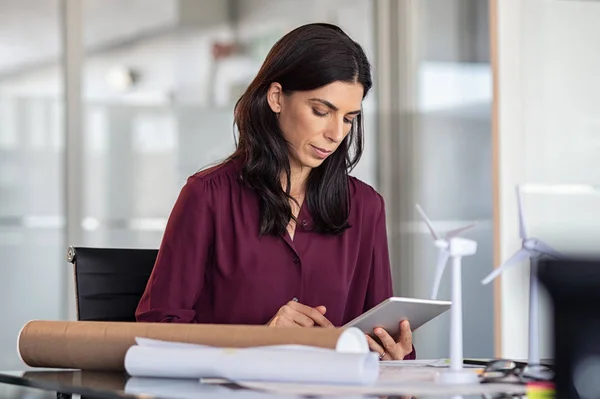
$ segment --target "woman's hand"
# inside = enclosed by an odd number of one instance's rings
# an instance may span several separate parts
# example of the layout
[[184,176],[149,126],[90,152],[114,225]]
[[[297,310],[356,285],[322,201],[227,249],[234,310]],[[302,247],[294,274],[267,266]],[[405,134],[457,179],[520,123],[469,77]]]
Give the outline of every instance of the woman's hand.
[[382,328],[378,327],[373,330],[382,344],[380,344],[368,335],[367,338],[370,349],[380,354],[380,360],[402,360],[413,351],[412,338],[412,332],[408,320],[403,320],[400,324],[400,336],[396,341]]
[[304,305],[296,301],[289,301],[286,305],[282,306],[276,314],[267,324],[268,326],[289,327],[311,327],[315,326],[328,327],[334,327],[332,323],[323,315],[327,312],[325,306],[318,306],[314,308]]

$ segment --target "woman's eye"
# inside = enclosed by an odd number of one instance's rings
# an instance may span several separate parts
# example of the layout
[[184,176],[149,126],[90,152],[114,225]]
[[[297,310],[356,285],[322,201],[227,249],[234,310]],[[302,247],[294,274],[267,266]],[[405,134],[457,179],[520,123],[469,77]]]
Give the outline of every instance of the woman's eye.
[[352,124],[354,120],[355,119],[352,119],[344,118],[344,122],[348,124]]
[[319,112],[319,111],[313,108],[313,113],[317,116],[323,117],[327,115],[326,113]]

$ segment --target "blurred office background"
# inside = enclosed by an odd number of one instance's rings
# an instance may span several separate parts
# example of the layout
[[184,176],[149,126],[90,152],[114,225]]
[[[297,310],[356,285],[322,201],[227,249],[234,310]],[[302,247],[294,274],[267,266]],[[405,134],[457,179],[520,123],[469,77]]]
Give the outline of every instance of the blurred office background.
[[[0,330],[0,369],[22,368],[15,345],[20,328],[30,319],[74,319],[72,270],[65,258],[67,246],[158,248],[168,214],[187,176],[227,156],[234,147],[232,110],[235,102],[255,74],[269,49],[279,37],[300,24],[318,21],[337,23],[362,45],[371,59],[376,86],[364,103],[366,118],[366,151],[354,174],[380,191],[387,199],[388,231],[396,295],[429,298],[437,252],[430,235],[415,212],[414,203],[420,203],[441,232],[477,220],[479,225],[464,235],[479,242],[477,255],[463,259],[465,357],[490,357],[501,352],[524,357],[522,341],[526,273],[509,275],[518,290],[504,299],[509,284],[504,279],[502,291],[480,284],[481,279],[517,247],[513,184],[526,178],[554,184],[553,175],[531,175],[513,166],[525,164],[524,154],[511,151],[531,128],[513,102],[535,108],[539,119],[546,110],[535,99],[543,98],[556,112],[560,104],[550,99],[553,94],[572,93],[567,82],[557,88],[558,75],[583,72],[552,53],[547,37],[521,21],[535,15],[537,26],[544,27],[575,58],[588,53],[585,46],[599,31],[591,23],[600,6],[571,1],[466,0],[0,0],[0,299],[3,321]],[[449,315],[444,315],[414,333],[419,358],[448,357]],[[588,15],[587,32],[578,35],[556,25],[563,8],[569,10],[574,28],[580,16]],[[600,125],[592,116],[600,101],[580,110],[591,142]],[[545,158],[527,162],[542,174],[560,149],[545,143]],[[543,142],[550,124],[538,122],[532,136]],[[450,300],[448,269],[437,297]],[[499,141],[500,116],[514,129]],[[501,49],[509,56],[494,65],[502,70],[493,74],[492,61]],[[600,66],[596,55],[585,68],[588,78]],[[493,118],[496,105],[511,103]],[[542,66],[545,60],[561,61],[559,66]],[[500,341],[508,333],[516,343]],[[539,48],[537,60],[527,51]],[[580,80],[576,90],[588,91]],[[506,91],[497,90],[506,81]]]

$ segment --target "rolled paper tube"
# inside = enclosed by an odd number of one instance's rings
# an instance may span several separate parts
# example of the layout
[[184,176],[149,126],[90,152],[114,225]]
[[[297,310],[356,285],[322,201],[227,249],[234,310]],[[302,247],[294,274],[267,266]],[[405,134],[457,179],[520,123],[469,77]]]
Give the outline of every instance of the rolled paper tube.
[[293,344],[335,349],[341,352],[368,352],[368,346],[365,335],[356,328],[345,329],[335,328],[293,328],[241,325],[115,322],[85,321],[55,321],[33,320],[24,325],[18,337],[18,352],[23,362],[30,367],[59,368],[104,371],[123,371],[125,354],[130,347],[135,344],[135,337],[141,337],[167,341],[192,343],[220,347],[240,348],[273,345]]

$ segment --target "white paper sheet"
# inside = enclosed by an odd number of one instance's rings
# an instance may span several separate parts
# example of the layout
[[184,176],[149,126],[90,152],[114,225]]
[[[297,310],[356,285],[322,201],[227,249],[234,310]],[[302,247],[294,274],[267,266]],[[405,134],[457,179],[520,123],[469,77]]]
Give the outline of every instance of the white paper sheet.
[[250,389],[282,395],[321,396],[397,396],[401,395],[412,396],[430,395],[441,396],[496,394],[500,393],[526,395],[526,387],[521,385],[505,384],[479,384],[457,385],[443,385],[427,382],[412,382],[378,383],[371,386],[357,386],[322,384],[307,384],[264,382],[239,382],[238,385]]
[[[220,399],[224,398],[247,399],[271,399],[281,396],[267,392],[245,389],[233,389],[219,385],[209,385],[200,383],[198,379],[169,379],[163,378],[159,379],[153,378],[131,377],[126,383],[124,390],[126,394],[139,395],[146,395],[158,397],[177,399]],[[290,395],[285,396],[290,399],[299,398],[301,396]]]
[[[437,395],[442,396],[496,394],[500,393],[513,394],[526,394],[526,389],[525,385],[500,383],[491,384],[443,385],[435,382],[437,374],[441,371],[441,364],[445,363],[444,358],[418,361],[390,361],[380,362],[379,377],[375,384],[368,386],[352,386],[340,384],[312,384],[246,381],[236,381],[238,385],[245,388],[281,395],[320,396],[353,396],[358,397],[371,396],[375,397],[384,396],[404,396]],[[203,384],[221,384],[229,382],[222,379],[205,379]]]
[[370,385],[376,383],[379,373],[379,362],[377,354],[372,352],[362,353],[343,353],[330,349],[293,345],[270,346],[250,348],[218,348],[200,345],[161,341],[138,337],[136,345],[129,348],[125,357],[125,370],[133,377],[193,378],[197,379],[209,377],[225,378],[231,381],[257,381],[360,385]]
[[420,359],[416,360],[402,360],[382,361],[379,363],[383,366],[390,367],[444,367],[449,367],[450,363],[445,359]]
[[[429,359],[407,360],[401,360],[381,361],[380,364],[385,366],[404,367],[425,367],[448,368],[450,365],[450,359],[443,359]],[[463,368],[470,369],[481,369],[484,367],[480,365],[463,364]]]
[[[133,377],[128,379],[124,389],[126,394],[141,395],[177,399],[220,399],[224,398],[245,399],[273,399],[277,398],[286,399],[301,399],[305,397],[297,395],[280,394],[242,388],[231,388],[216,384],[205,384],[201,383],[197,380],[183,379],[162,379]],[[366,399],[365,395],[344,395],[336,397],[338,399]]]
[[[369,386],[351,386],[340,384],[300,384],[296,383],[237,381],[238,385],[249,389],[261,391],[279,395],[324,396],[393,396],[404,395],[409,396],[430,395],[451,396],[506,393],[507,394],[526,394],[526,387],[518,384],[479,384],[457,385],[443,385],[435,382],[437,374],[441,371],[441,364],[445,363],[444,358],[418,361],[392,361],[380,362],[380,374],[376,383]],[[204,384],[222,384],[228,381],[216,379],[205,379]]]
[[377,382],[379,384],[419,382],[429,382],[433,383],[440,369],[427,366],[417,366],[411,365],[407,367],[405,366],[400,366],[393,364],[380,364],[379,376]]

